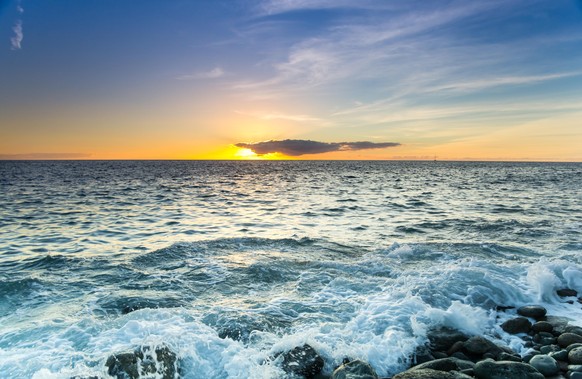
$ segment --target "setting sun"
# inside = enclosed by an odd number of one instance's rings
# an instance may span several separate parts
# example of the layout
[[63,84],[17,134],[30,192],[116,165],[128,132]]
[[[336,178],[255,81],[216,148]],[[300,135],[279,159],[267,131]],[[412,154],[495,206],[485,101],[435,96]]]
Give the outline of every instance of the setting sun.
[[241,159],[261,159],[263,158],[255,153],[255,152],[250,149],[246,148],[240,148],[235,154],[235,156]]

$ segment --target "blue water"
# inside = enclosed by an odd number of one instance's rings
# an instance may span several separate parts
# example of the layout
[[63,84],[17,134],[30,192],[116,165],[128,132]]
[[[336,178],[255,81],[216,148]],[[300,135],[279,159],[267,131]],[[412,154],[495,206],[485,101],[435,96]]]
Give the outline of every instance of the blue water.
[[209,162],[187,161],[0,162],[0,378],[69,378],[76,375],[107,377],[104,362],[111,353],[146,345],[166,344],[179,355],[184,378],[282,378],[280,362],[271,359],[274,353],[308,342],[324,357],[326,374],[345,357],[367,359],[381,375],[388,376],[405,368],[415,347],[426,342],[426,330],[435,325],[446,325],[501,340],[519,351],[524,346],[498,328],[496,305],[544,304],[552,314],[566,315],[580,325],[582,311],[579,304],[568,304],[554,294],[556,289],[567,287],[582,291],[582,163],[374,162]]

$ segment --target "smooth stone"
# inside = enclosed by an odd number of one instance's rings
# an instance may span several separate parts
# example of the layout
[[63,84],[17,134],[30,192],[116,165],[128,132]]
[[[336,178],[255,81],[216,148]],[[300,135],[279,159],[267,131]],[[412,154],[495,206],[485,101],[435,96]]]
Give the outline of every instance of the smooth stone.
[[374,369],[366,362],[359,360],[355,360],[343,364],[336,369],[332,374],[331,379],[377,379],[379,378]]
[[582,365],[582,347],[578,347],[573,349],[568,353],[568,360],[570,364],[575,365]]
[[546,332],[551,333],[553,330],[553,325],[546,321],[538,321],[532,325],[532,330],[536,332],[537,333],[542,332]]
[[447,358],[449,356],[446,353],[438,351],[434,351],[433,354],[436,360],[437,359]]
[[530,360],[529,364],[539,371],[542,375],[547,376],[557,375],[560,371],[560,367],[555,359],[547,355],[537,355]]
[[582,347],[582,343],[576,343],[571,345],[570,345],[565,349],[569,352],[568,353],[572,350],[578,347]]
[[561,289],[557,290],[557,295],[561,297],[574,297],[578,295],[577,291],[576,290],[565,288],[567,289]]
[[538,320],[542,318],[546,315],[547,311],[544,307],[537,305],[529,305],[527,306],[523,306],[517,309],[517,313],[522,316],[527,317],[529,317]]
[[566,327],[565,331],[569,333],[577,334],[582,336],[582,327],[571,325],[570,325]]
[[505,361],[522,362],[522,358],[519,356],[514,354],[510,354],[505,352],[503,352],[499,354],[498,360],[501,361]]
[[450,356],[450,357],[459,359],[465,361],[471,361],[471,360],[468,356],[463,353],[459,351],[454,353]]
[[558,334],[556,335],[558,335],[565,332],[568,325],[569,319],[564,317],[558,316],[546,316],[544,321],[548,322],[549,323],[553,326],[553,332]]
[[569,379],[582,379],[582,372],[574,372],[569,375]]
[[283,357],[282,367],[285,372],[292,375],[302,376],[306,378],[312,378],[319,373],[320,373],[324,365],[324,361],[310,345],[306,344],[305,345],[296,347],[290,351],[281,354]]
[[568,365],[567,367],[568,371],[577,372],[582,372],[582,365]]
[[552,352],[549,354],[548,355],[557,360],[566,362],[568,359],[568,351],[564,349],[563,350]]
[[488,353],[496,356],[500,354],[502,350],[501,348],[491,341],[481,336],[474,336],[464,342],[463,347],[466,353],[470,355],[483,355]]
[[466,369],[471,369],[476,365],[472,362],[452,357],[447,358],[439,359],[429,362],[427,362],[409,369],[411,370],[415,370],[430,369],[440,371],[460,371]]
[[426,346],[418,346],[413,357],[413,363],[416,364],[421,364],[430,361],[434,360],[435,358],[430,351]]
[[562,333],[558,338],[557,343],[562,347],[566,347],[575,343],[582,343],[582,336],[573,333],[569,333],[565,332],[567,333]]
[[391,379],[459,379],[472,378],[468,376],[461,373],[455,372],[449,372],[441,371],[430,369],[419,369],[415,370],[411,369],[396,375]]
[[518,317],[505,321],[500,327],[506,332],[512,334],[524,333],[528,333],[531,329],[532,325],[530,321],[524,317]]
[[447,354],[450,356],[457,352],[463,351],[462,350],[464,345],[464,341],[457,341],[448,349]]
[[501,362],[496,362],[491,360],[479,361],[475,366],[475,376],[479,379],[505,379],[509,378],[514,379],[544,379],[544,376],[532,366],[526,363],[514,362],[509,362],[505,361]]
[[430,330],[427,334],[430,344],[431,350],[436,351],[440,351],[447,352],[455,342],[461,341],[463,342],[470,338],[469,336],[457,330],[448,328],[440,328],[436,329]]

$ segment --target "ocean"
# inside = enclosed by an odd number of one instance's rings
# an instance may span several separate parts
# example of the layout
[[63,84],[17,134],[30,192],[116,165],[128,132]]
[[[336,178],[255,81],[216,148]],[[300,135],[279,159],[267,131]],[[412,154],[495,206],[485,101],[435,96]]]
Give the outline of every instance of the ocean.
[[106,359],[112,354],[142,346],[166,346],[178,355],[181,378],[280,378],[285,376],[275,354],[308,343],[324,358],[324,374],[328,374],[346,358],[368,361],[381,376],[390,376],[407,368],[415,349],[427,342],[427,330],[440,325],[487,336],[524,353],[523,340],[504,332],[498,325],[512,313],[498,311],[498,306],[544,305],[550,314],[571,317],[573,324],[582,325],[582,305],[556,296],[555,290],[568,287],[582,293],[582,163],[293,161],[1,161],[0,170],[0,378],[41,378],[107,377]]

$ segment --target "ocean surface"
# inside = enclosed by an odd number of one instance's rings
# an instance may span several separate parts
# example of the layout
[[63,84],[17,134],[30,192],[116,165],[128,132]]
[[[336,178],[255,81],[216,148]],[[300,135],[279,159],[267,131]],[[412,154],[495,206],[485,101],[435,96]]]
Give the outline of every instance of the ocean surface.
[[523,352],[520,340],[503,332],[498,325],[512,313],[496,311],[496,306],[545,305],[551,314],[567,316],[581,326],[582,306],[557,297],[554,290],[568,287],[582,292],[582,163],[338,162],[248,161],[240,162],[165,161],[5,162],[0,162],[0,378],[70,378],[76,376],[106,376],[105,361],[110,354],[143,346],[165,345],[178,354],[184,378],[280,378],[284,375],[274,354],[308,342],[325,360],[324,372],[328,374],[346,357],[365,359],[384,377],[406,369],[416,347],[425,343],[427,330],[438,324],[500,340]]

